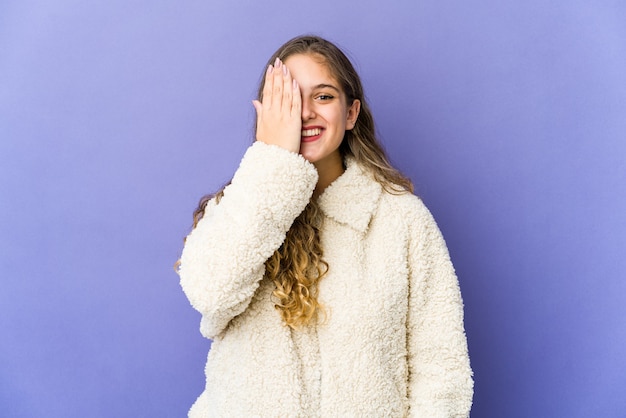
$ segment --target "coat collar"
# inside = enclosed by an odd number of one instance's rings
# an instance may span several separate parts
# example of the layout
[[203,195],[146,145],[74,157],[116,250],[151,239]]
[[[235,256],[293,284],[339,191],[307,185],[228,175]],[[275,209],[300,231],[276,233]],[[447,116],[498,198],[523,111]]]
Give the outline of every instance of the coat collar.
[[372,216],[377,208],[382,191],[381,185],[376,181],[352,158],[348,157],[345,162],[346,170],[343,174],[327,187],[318,199],[319,206],[325,215],[340,223],[345,224],[362,233],[367,230]]

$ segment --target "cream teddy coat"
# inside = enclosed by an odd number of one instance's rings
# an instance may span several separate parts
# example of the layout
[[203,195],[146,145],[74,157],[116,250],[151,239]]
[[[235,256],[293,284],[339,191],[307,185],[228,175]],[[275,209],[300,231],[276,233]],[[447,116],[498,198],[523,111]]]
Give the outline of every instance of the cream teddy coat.
[[204,217],[186,239],[179,272],[183,289],[194,308],[202,314],[201,333],[213,340],[206,367],[206,387],[189,412],[189,417],[308,417],[304,379],[318,378],[319,400],[316,410],[322,417],[468,417],[472,401],[473,384],[463,323],[463,307],[457,279],[443,239],[431,215],[421,201],[412,194],[389,194],[353,161],[348,159],[346,172],[331,184],[318,199],[324,218],[320,236],[329,270],[319,284],[319,299],[328,314],[326,320],[315,325],[318,344],[315,351],[319,371],[306,370],[294,344],[293,332],[282,321],[272,299],[273,283],[264,278],[264,263],[281,244],[290,226],[310,200],[318,178],[315,167],[299,155],[259,141],[249,148],[219,204],[210,201]]

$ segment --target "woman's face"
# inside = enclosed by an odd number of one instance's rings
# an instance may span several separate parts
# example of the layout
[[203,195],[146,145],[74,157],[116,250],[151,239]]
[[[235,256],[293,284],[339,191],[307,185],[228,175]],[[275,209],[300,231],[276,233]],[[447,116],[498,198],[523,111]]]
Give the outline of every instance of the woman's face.
[[302,98],[302,125],[300,151],[301,155],[320,169],[329,167],[329,164],[343,164],[338,150],[346,130],[350,130],[354,127],[360,108],[360,101],[356,100],[348,106],[345,95],[339,83],[332,75],[319,56],[304,54],[298,54],[287,57],[284,63],[298,83]]

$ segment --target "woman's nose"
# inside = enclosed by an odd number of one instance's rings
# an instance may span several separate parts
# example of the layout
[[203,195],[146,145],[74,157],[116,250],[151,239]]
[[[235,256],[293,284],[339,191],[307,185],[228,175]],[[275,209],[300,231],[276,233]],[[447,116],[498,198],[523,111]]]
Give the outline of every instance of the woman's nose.
[[315,113],[313,107],[313,105],[310,100],[303,100],[302,103],[302,119],[303,121],[312,119],[315,117]]

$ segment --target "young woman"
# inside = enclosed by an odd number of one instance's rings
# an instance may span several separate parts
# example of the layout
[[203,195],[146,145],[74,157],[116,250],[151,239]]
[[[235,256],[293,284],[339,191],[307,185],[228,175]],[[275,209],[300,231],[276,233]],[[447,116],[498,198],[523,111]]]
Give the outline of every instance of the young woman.
[[412,193],[412,183],[391,166],[375,135],[374,125],[359,78],[350,61],[335,45],[319,37],[305,36],[289,40],[270,59],[254,105],[257,113],[256,140],[245,154],[230,184],[213,197],[204,197],[194,215],[194,229],[187,238],[180,262],[181,285],[192,305],[202,314],[201,334],[213,340],[206,367],[206,388],[191,408],[190,417],[227,416],[333,417],[366,416],[467,417],[472,403],[473,384],[463,323],[463,307],[457,279],[442,237],[429,211]]

